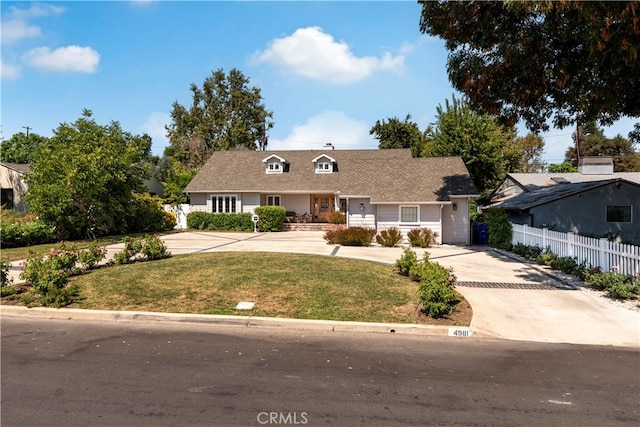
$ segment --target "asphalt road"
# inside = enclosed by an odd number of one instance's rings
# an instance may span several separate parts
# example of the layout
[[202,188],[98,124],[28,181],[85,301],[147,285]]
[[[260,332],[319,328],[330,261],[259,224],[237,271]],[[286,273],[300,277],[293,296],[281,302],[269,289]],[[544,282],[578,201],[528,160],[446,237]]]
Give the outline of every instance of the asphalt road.
[[630,348],[535,343],[466,338],[442,338],[382,333],[284,332],[280,330],[163,323],[101,322],[35,319],[2,316],[1,363],[1,426],[161,426],[304,425],[369,426],[420,425],[627,426],[640,424],[640,351]]

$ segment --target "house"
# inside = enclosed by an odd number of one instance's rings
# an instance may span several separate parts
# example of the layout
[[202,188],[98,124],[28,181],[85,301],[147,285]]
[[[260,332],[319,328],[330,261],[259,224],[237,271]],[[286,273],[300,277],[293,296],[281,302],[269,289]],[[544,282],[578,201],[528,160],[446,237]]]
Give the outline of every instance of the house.
[[329,145],[323,150],[275,151],[216,151],[185,189],[190,199],[190,211],[221,212],[253,212],[254,208],[264,205],[280,205],[303,221],[327,223],[332,212],[340,211],[346,214],[347,226],[363,226],[382,230],[397,226],[404,235],[412,228],[428,228],[438,233],[441,243],[470,244],[469,200],[479,195],[464,164],[460,157],[430,158],[413,158],[409,149],[369,150],[336,150]]
[[607,237],[618,236],[624,241],[640,245],[640,229],[637,216],[640,211],[640,172],[613,173],[613,161],[606,157],[584,157],[579,165],[579,173],[508,174],[503,182],[491,195],[491,207],[503,207],[512,222],[540,228],[545,227],[553,230],[597,237]]
[[22,199],[27,190],[27,186],[23,179],[25,174],[29,172],[29,164],[21,164],[0,162],[0,203],[4,208],[14,210],[21,213],[26,213],[26,207]]

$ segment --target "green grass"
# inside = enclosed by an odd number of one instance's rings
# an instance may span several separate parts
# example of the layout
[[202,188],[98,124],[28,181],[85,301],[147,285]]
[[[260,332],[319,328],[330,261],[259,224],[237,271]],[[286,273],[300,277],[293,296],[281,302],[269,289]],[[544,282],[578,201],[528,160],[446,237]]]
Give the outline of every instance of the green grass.
[[[256,316],[309,319],[326,319],[352,321],[414,323],[413,313],[417,300],[417,284],[405,277],[395,274],[390,265],[366,261],[310,255],[271,253],[241,253],[230,252],[175,256],[165,260],[104,268],[74,278],[73,282],[78,286],[80,294],[77,307],[87,309],[130,310],[161,312],[242,315],[250,314]],[[239,311],[234,308],[239,301],[255,301],[255,310]]]

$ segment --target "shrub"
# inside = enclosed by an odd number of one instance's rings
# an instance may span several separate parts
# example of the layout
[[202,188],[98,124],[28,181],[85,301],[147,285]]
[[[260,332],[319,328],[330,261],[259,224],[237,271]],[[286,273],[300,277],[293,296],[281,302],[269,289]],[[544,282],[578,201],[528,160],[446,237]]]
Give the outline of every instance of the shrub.
[[190,212],[187,216],[187,227],[191,229],[202,230],[207,229],[208,225],[211,220],[212,213],[202,212],[197,211],[195,212]]
[[22,223],[17,222],[13,223],[3,224],[0,228],[0,244],[4,247],[16,247],[27,246],[52,242],[54,237],[55,228],[50,226],[39,220],[34,220]]
[[286,208],[282,206],[259,206],[254,209],[254,212],[259,218],[257,226],[262,232],[272,232],[279,231],[282,227],[286,218]]
[[[405,248],[401,257],[397,259],[395,265],[399,273],[405,276],[409,276],[410,269],[419,262],[415,252],[409,248]],[[427,253],[425,251],[425,256],[428,257]]]
[[9,271],[11,267],[11,263],[6,259],[2,257],[0,257],[0,287],[3,287],[8,286],[12,284],[12,280],[9,274]]
[[550,267],[555,270],[559,270],[567,274],[570,274],[582,279],[585,277],[586,269],[586,263],[578,263],[577,258],[567,257],[553,257],[549,263]]
[[423,268],[421,272],[421,276],[419,290],[419,296],[425,312],[428,316],[436,318],[451,314],[455,310],[455,306],[460,300],[452,287],[455,283],[456,279],[451,270],[443,267],[437,263],[428,261],[423,263]]
[[625,299],[636,298],[640,292],[640,277],[626,275],[619,273],[614,269],[608,272],[601,272],[592,269],[585,273],[585,281],[587,285],[595,289],[603,291],[608,295],[616,299]]
[[64,289],[68,282],[68,277],[72,274],[79,254],[72,248],[68,248],[65,244],[61,244],[59,249],[51,248],[50,252],[45,256],[41,256],[31,253],[25,262],[20,277],[30,283],[35,294],[42,305],[60,307],[66,305],[72,301],[76,291],[73,289]]
[[174,230],[177,225],[177,217],[175,213],[167,211],[163,211],[162,223],[162,227],[161,230]]
[[387,247],[393,247],[402,241],[402,234],[399,229],[395,227],[388,228],[390,229],[380,231],[380,234],[375,237],[378,244]]
[[150,261],[155,260],[166,258],[171,255],[163,241],[156,235],[148,235],[142,240],[141,249],[142,254]]
[[512,236],[513,228],[504,209],[498,208],[490,208],[485,213],[485,220],[489,228],[488,237],[489,245],[496,248],[510,250],[511,248]]
[[346,222],[346,214],[340,211],[333,211],[329,216],[329,222],[332,224],[345,224]]
[[409,240],[411,246],[425,248],[431,247],[433,245],[437,242],[438,233],[431,230],[427,228],[418,228],[410,230],[407,234],[407,237]]
[[88,248],[83,250],[79,251],[78,256],[78,261],[81,265],[83,269],[88,270],[95,268],[99,262],[106,258],[107,251],[105,246],[100,246],[97,241],[94,241],[89,244]]
[[172,227],[169,219],[165,214],[166,212],[162,205],[162,199],[156,196],[152,196],[148,194],[142,194],[134,193],[127,221],[127,231],[132,233],[141,232],[150,232],[167,230],[175,228],[175,222]]
[[202,230],[227,231],[253,231],[252,215],[248,213],[218,213],[196,212],[192,212],[187,215],[187,228]]
[[328,243],[334,244],[338,244],[346,246],[370,246],[376,234],[376,230],[372,228],[355,226],[342,229],[331,230],[325,233],[323,237]]
[[124,246],[123,250],[119,252],[114,255],[114,260],[117,265],[126,264],[130,263],[135,256],[141,252],[142,248],[142,240],[138,239],[133,239],[129,237],[125,237],[123,240]]

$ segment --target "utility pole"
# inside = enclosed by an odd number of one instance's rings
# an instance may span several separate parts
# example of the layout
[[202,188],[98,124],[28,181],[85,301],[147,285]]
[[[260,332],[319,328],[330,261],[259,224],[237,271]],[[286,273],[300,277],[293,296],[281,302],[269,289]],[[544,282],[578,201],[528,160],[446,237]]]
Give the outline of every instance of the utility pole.
[[22,126],[22,128],[26,129],[26,136],[28,140],[29,135],[29,131],[33,129],[28,126]]
[[581,134],[579,123],[578,125],[578,121],[576,121],[576,153],[578,164],[580,161],[580,132]]

